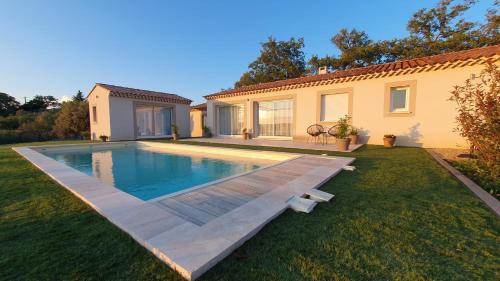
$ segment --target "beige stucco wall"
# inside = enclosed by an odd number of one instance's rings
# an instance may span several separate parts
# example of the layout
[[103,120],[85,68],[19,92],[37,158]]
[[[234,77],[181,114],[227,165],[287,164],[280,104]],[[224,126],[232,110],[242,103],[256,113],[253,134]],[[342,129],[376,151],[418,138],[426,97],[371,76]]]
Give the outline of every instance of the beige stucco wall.
[[[245,119],[244,126],[252,131],[254,127],[252,107],[255,101],[266,99],[294,98],[294,126],[293,135],[295,139],[306,139],[306,130],[308,126],[319,122],[320,98],[319,92],[326,91],[333,91],[337,89],[352,90],[352,124],[361,130],[362,141],[371,144],[383,144],[383,134],[397,134],[397,145],[432,147],[462,147],[466,146],[464,139],[454,132],[456,111],[454,103],[448,100],[454,85],[460,85],[473,74],[479,75],[484,65],[466,67],[426,72],[327,85],[241,96],[208,101],[207,110],[207,124],[216,134],[216,105],[226,103],[242,103],[245,107]],[[401,81],[416,81],[416,94],[413,114],[401,116],[393,116],[385,114],[384,101],[384,96],[386,84]],[[324,124],[328,126],[333,124]]]
[[[180,137],[190,137],[190,106],[186,104],[174,104],[157,102],[153,102],[137,99],[122,98],[109,96],[109,92],[100,86],[96,86],[88,98],[91,118],[91,135],[98,139],[100,135],[104,135],[109,136],[111,141],[128,140],[132,140],[136,139],[135,132],[135,106],[137,103],[144,104],[152,104],[164,106],[170,106],[174,108],[173,122],[178,126]],[[98,123],[92,121],[92,106],[97,105],[98,117]]]
[[[90,119],[90,123],[91,139],[98,140],[99,136],[103,135],[110,136],[111,130],[109,115],[109,91],[99,86],[96,86],[88,97]],[[97,122],[93,121],[93,116],[92,107],[96,105],[97,113]]]
[[191,133],[191,137],[199,137],[203,136],[203,115],[207,113],[201,110],[191,110],[190,113],[190,121]]

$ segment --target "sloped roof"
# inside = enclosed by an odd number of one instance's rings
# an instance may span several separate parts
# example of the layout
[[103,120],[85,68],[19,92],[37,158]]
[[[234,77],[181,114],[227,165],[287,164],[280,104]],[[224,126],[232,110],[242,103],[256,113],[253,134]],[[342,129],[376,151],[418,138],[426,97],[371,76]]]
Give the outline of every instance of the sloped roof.
[[224,97],[237,96],[274,89],[294,85],[318,82],[358,76],[402,70],[420,67],[424,67],[473,59],[488,58],[496,55],[500,55],[500,44],[491,46],[455,52],[451,52],[437,55],[397,61],[389,63],[379,64],[345,70],[336,71],[331,73],[283,80],[276,81],[241,87],[204,96],[207,100]]
[[112,85],[100,83],[96,83],[96,86],[100,86],[110,91],[110,96],[125,98],[138,99],[148,100],[153,101],[173,103],[188,104],[192,102],[191,100],[174,94],[145,90],[126,87]]
[[201,104],[196,105],[192,106],[191,105],[191,110],[206,110],[207,108],[207,103],[203,103]]

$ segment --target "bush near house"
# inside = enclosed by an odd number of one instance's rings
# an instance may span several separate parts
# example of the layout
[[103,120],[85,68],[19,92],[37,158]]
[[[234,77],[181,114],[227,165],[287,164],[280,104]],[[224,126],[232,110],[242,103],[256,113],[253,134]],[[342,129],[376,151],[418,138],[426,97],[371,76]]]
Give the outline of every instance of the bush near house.
[[490,62],[477,79],[472,80],[468,79],[463,86],[456,86],[452,93],[450,100],[455,101],[457,105],[458,116],[456,118],[458,124],[456,129],[470,144],[471,152],[477,155],[477,159],[455,165],[467,174],[486,184],[484,188],[494,195],[498,193],[498,188],[500,184],[500,77],[500,67]]

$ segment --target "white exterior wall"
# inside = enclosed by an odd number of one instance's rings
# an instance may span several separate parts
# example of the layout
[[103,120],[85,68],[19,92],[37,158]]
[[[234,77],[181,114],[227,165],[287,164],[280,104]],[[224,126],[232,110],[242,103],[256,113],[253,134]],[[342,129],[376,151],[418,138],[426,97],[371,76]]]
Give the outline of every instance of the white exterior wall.
[[[109,115],[110,115],[109,108],[109,91],[99,86],[96,86],[88,97],[90,121],[91,140],[99,140],[100,135],[110,136],[111,132],[110,122]],[[96,106],[97,112],[97,123],[93,118],[93,106]]]
[[[440,147],[450,148],[457,147],[466,147],[466,141],[453,130],[456,126],[455,119],[457,113],[455,103],[448,100],[451,96],[450,92],[455,85],[462,85],[472,74],[479,75],[484,65],[472,66],[450,69],[372,79],[327,85],[271,92],[208,100],[207,107],[207,124],[215,135],[217,134],[215,112],[217,104],[243,103],[245,107],[245,117],[244,126],[251,131],[254,127],[253,120],[253,106],[254,102],[265,99],[277,99],[290,98],[294,99],[294,139],[303,139],[307,137],[306,131],[308,126],[319,123],[329,127],[333,123],[323,123],[319,121],[320,103],[320,97],[319,92],[340,89],[352,89],[352,125],[361,129],[361,140],[366,143],[373,144],[383,144],[383,134],[393,134],[397,136],[396,144],[407,146]],[[416,81],[416,92],[415,109],[412,116],[385,116],[384,112],[385,90],[386,84],[401,81]]]
[[[91,122],[91,137],[96,136],[92,139],[98,140],[100,135],[105,135],[110,137],[110,141],[131,140],[136,140],[135,129],[136,124],[135,117],[135,103],[158,105],[163,106],[170,106],[174,108],[173,122],[179,127],[179,137],[190,137],[190,106],[187,104],[175,104],[149,101],[137,99],[132,99],[109,96],[109,91],[97,85],[88,97],[89,103],[89,110]],[[92,117],[92,106],[97,106],[98,122],[93,122]]]

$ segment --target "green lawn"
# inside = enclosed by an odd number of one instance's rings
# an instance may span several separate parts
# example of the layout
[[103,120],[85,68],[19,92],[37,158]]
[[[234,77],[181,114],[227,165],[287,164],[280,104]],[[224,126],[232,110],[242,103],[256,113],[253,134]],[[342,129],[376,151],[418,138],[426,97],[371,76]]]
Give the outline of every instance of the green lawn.
[[[349,155],[357,158],[355,172],[343,172],[323,186],[322,190],[336,194],[337,200],[333,204],[320,203],[310,215],[288,211],[269,224],[257,235],[203,276],[203,280],[500,280],[500,220],[480,201],[436,163],[422,148],[403,148],[385,149],[379,146],[367,146]],[[58,280],[62,279],[83,280],[181,280],[179,276],[126,235],[11,150],[9,146],[0,146],[0,280]],[[323,153],[316,151],[301,151],[307,153]],[[279,149],[285,151],[299,152],[292,149]]]

